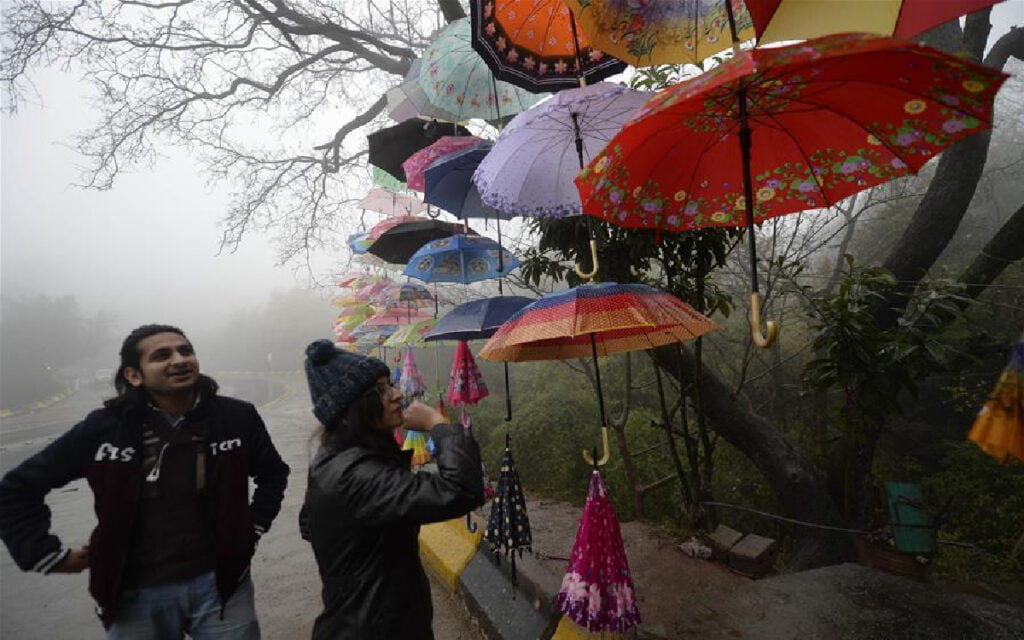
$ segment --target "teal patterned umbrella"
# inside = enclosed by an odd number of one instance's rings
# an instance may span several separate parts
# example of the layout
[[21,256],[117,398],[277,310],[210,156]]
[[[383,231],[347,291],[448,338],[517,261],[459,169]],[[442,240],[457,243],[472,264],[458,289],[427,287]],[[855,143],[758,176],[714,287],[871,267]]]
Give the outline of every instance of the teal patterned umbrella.
[[449,23],[430,44],[422,56],[422,66],[418,81],[426,97],[433,106],[456,115],[459,121],[475,118],[492,120],[518,113],[533,105],[547,94],[534,94],[503,81],[496,81],[489,67],[473,48],[471,42],[471,30],[469,18],[463,18]]

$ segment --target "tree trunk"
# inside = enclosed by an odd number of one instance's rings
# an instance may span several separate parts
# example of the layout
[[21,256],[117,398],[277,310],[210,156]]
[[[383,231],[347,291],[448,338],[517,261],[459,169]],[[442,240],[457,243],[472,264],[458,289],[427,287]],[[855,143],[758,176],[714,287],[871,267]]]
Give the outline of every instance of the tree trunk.
[[[835,526],[841,525],[840,518],[822,480],[788,441],[763,417],[753,412],[745,398],[736,396],[724,381],[705,367],[703,371],[703,408],[714,430],[751,460],[768,482],[785,516],[806,522]],[[840,562],[847,558],[852,548],[852,539],[845,535],[808,527],[797,527],[793,530],[796,538],[789,565],[792,570],[801,570]],[[657,349],[654,353],[657,365],[667,374],[677,378],[680,368],[680,353],[686,370],[693,370],[693,353],[670,346]]]

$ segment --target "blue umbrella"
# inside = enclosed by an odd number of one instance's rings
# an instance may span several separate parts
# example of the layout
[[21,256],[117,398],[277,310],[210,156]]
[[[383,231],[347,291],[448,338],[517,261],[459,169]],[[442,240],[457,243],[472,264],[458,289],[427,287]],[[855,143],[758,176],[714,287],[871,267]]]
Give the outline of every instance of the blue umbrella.
[[522,296],[484,298],[458,305],[438,320],[437,324],[424,335],[424,341],[485,339],[492,336],[500,325],[525,306],[535,300]]
[[436,160],[424,173],[425,185],[424,202],[438,206],[459,218],[511,219],[512,215],[501,211],[483,203],[478,190],[472,181],[473,173],[492,148],[493,142],[485,141],[476,146]]
[[442,282],[468,284],[479,281],[500,277],[519,266],[519,259],[503,248],[496,242],[486,237],[457,234],[452,236],[436,239],[424,245],[411,257],[403,274],[428,282]]
[[[424,335],[424,341],[485,339],[492,336],[505,321],[534,300],[523,296],[499,296],[472,301],[457,306],[440,319],[435,326]],[[512,419],[511,399],[508,369],[508,363],[504,362],[504,374],[506,405],[506,422]]]

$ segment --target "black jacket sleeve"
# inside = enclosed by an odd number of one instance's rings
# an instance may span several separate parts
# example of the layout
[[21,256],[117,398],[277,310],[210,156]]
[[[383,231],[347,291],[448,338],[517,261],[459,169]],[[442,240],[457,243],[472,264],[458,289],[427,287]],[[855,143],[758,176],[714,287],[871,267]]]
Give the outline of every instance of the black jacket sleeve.
[[437,425],[430,434],[436,445],[437,474],[421,472],[415,473],[383,458],[369,457],[351,466],[342,479],[341,493],[355,518],[369,526],[379,526],[397,523],[411,523],[422,524],[446,520],[461,516],[484,503],[481,460],[478,445],[462,428],[449,425]]
[[251,437],[251,475],[254,479],[255,487],[250,508],[255,529],[258,535],[265,533],[270,527],[273,520],[279,513],[290,470],[275,447],[263,421],[254,407],[250,404],[248,408],[251,413],[250,421],[254,426]]
[[51,512],[45,503],[45,497],[52,490],[84,476],[85,463],[96,447],[88,436],[87,419],[11,470],[0,481],[0,535],[17,565],[23,570],[31,570],[49,573],[67,554],[58,537],[50,533]]

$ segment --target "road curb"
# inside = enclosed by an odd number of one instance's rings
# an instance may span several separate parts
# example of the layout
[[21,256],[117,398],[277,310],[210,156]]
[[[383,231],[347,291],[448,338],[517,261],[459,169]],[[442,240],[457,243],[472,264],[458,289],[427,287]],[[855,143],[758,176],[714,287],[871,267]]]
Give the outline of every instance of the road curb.
[[540,570],[536,561],[528,553],[519,558],[514,572],[508,561],[502,559],[481,543],[481,532],[469,533],[464,518],[422,526],[419,540],[421,553],[426,567],[459,598],[489,640],[586,640],[599,637],[588,633],[561,615],[554,606],[554,595],[559,587],[549,574]]

